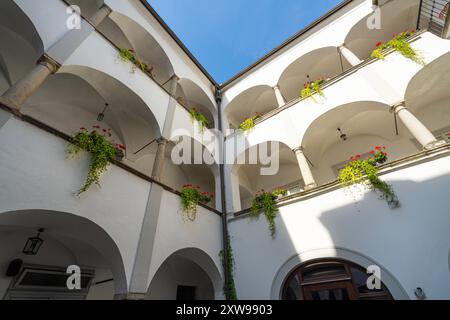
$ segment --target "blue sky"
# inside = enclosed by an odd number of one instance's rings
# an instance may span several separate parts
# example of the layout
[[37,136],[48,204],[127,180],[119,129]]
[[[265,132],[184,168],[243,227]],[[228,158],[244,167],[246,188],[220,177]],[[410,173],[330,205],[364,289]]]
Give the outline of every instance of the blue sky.
[[260,58],[304,27],[340,3],[342,0],[147,0],[193,54],[215,79],[219,84],[224,82]]

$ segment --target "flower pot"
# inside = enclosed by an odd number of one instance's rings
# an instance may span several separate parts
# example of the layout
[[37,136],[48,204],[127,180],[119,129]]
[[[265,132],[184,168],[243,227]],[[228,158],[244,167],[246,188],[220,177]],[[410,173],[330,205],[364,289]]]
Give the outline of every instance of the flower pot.
[[116,160],[119,161],[123,161],[123,160],[125,156],[124,152],[120,150],[120,151],[117,152],[116,156]]

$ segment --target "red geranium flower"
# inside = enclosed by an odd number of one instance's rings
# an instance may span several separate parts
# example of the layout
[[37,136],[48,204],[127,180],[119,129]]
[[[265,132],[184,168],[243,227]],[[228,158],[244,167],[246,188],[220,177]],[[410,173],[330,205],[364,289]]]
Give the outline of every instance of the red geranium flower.
[[369,154],[374,155],[375,151],[374,152],[373,150],[369,152],[371,153]]
[[90,133],[92,134],[96,134],[97,132],[98,131],[94,130]]
[[381,42],[377,42],[376,45],[376,47],[379,47],[384,44]]
[[81,131],[85,131],[88,130],[84,127],[81,127],[80,129]]
[[94,125],[93,128],[99,129],[102,128],[98,125]]

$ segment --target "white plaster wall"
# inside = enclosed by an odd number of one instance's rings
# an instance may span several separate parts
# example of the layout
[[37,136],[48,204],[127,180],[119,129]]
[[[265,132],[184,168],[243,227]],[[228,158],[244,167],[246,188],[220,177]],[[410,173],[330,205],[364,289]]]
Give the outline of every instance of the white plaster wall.
[[211,83],[207,78],[176,43],[151,14],[146,9],[139,1],[135,1],[129,0],[125,1],[121,0],[107,0],[104,2],[114,10],[129,17],[139,24],[151,34],[163,49],[169,58],[174,68],[175,72],[179,78],[186,78],[191,80],[202,88],[202,89],[208,96],[214,106],[216,105],[215,103],[213,87]]
[[83,183],[86,176],[88,167],[87,154],[82,155],[79,159],[67,159],[65,151],[67,146],[66,142],[37,128],[16,119],[11,119],[1,128],[0,145],[0,212],[5,212],[30,209],[37,209],[67,212],[89,219],[104,229],[116,243],[121,253],[128,282],[131,275],[136,250],[150,187],[149,183],[113,165],[102,177],[102,189],[94,186],[79,199],[73,195]]
[[[280,279],[274,281],[279,271],[288,260],[297,255],[304,255],[314,250],[330,249],[332,253],[337,248],[354,252],[377,264],[392,275],[411,299],[415,299],[414,290],[418,287],[423,288],[429,299],[450,299],[450,289],[448,285],[450,280],[449,257],[450,242],[448,209],[450,205],[447,188],[450,181],[450,156],[383,175],[382,178],[393,185],[402,205],[400,209],[390,210],[385,201],[379,200],[375,193],[369,192],[360,195],[356,194],[356,203],[351,195],[341,189],[285,206],[280,208],[280,216],[276,219],[277,235],[275,240],[271,239],[266,220],[262,217],[259,221],[243,218],[230,221],[229,225],[236,262],[236,280],[239,299],[268,299],[272,297],[271,292],[280,293]],[[272,288],[274,283],[278,283],[278,287]]]
[[67,7],[63,1],[59,0],[42,0],[38,1],[20,0],[14,0],[15,2],[30,19],[34,25],[43,42],[45,50],[47,50],[65,35],[69,31],[66,23],[69,16],[66,11]]
[[343,44],[346,36],[353,26],[366,16],[372,12],[372,1],[366,0],[358,0],[348,6],[332,18],[322,23],[313,30],[308,32],[299,38],[280,52],[272,57],[259,67],[255,68],[252,72],[238,80],[228,87],[224,93],[224,102],[229,103],[242,92],[252,87],[259,85],[268,85],[272,87],[278,83],[279,78],[286,68],[293,62],[300,57],[319,48],[328,47],[336,47]]
[[[291,107],[260,123],[250,132],[243,137],[242,134],[235,134],[227,137],[227,157],[232,157],[231,152],[237,155],[249,148],[266,141],[280,141],[293,149],[299,146],[308,128],[314,121],[327,112],[335,108],[352,102],[365,101],[379,102],[388,105],[392,105],[404,99],[408,85],[413,77],[423,68],[419,65],[406,59],[398,53],[392,53],[386,57],[385,61],[377,61],[359,70],[324,89],[325,98],[317,97],[318,104],[311,99],[303,100]],[[450,41],[441,39],[427,32],[411,45],[422,52],[427,62],[430,63],[450,51]]]
[[73,70],[76,74],[76,66],[85,66],[104,73],[118,80],[143,100],[150,109],[154,115],[160,128],[163,128],[170,96],[145,74],[139,70],[135,70],[135,72],[131,72],[133,65],[129,62],[125,62],[120,59],[117,50],[97,33],[92,33],[68,59],[65,63],[61,71],[71,72]]

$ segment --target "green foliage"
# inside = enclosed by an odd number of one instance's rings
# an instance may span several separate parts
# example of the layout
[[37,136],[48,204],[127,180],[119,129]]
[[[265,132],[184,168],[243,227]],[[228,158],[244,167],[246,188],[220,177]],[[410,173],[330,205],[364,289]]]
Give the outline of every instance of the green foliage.
[[247,119],[246,119],[239,125],[239,129],[243,131],[244,132],[248,132],[252,130],[255,126],[255,121],[259,119],[263,115],[260,113],[256,113],[256,115]]
[[136,67],[140,69],[145,72],[148,70],[148,65],[138,58],[135,51],[132,49],[127,49],[121,48],[119,54],[120,58],[124,61],[129,61]]
[[183,212],[186,214],[188,219],[192,221],[196,220],[198,204],[200,203],[207,204],[212,201],[214,197],[214,193],[205,192],[201,192],[199,186],[194,186],[190,184],[183,186],[181,193],[181,203]]
[[281,188],[279,188],[271,192],[266,192],[263,190],[257,193],[252,203],[250,215],[254,218],[259,218],[262,211],[264,211],[264,214],[269,224],[269,229],[272,237],[275,238],[276,230],[275,219],[279,210],[276,205],[277,199],[287,194],[287,191]]
[[386,162],[387,160],[387,153],[384,152],[385,147],[378,146],[375,151],[371,151],[372,157],[366,160],[362,160],[360,155],[351,158],[351,162],[343,169],[339,172],[339,180],[342,186],[347,187],[357,184],[361,185],[366,188],[376,191],[380,194],[380,199],[386,200],[390,207],[395,208],[399,206],[399,201],[391,185],[381,180],[378,175],[378,170],[377,166]]
[[[88,174],[85,183],[82,187],[76,194],[78,196],[85,192],[94,184],[100,185],[100,175],[105,172],[110,162],[114,160],[126,147],[122,145],[115,145],[106,138],[106,136],[99,133],[95,130],[88,132],[85,128],[81,128],[81,131],[76,134],[73,138],[72,143],[67,150],[69,156],[73,157],[79,154],[83,149],[91,154],[91,162]],[[99,129],[101,128],[95,125],[95,128]],[[109,135],[111,134],[107,131]]]
[[226,263],[228,274],[228,282],[224,284],[224,294],[227,300],[235,301],[238,300],[237,295],[237,291],[236,291],[234,278],[235,264],[234,256],[229,235],[227,235],[227,241],[226,245],[228,254],[227,261],[224,261],[224,254],[223,249],[219,254],[219,255],[222,260],[224,267]]
[[320,79],[313,82],[308,82],[304,84],[304,88],[301,90],[300,97],[303,99],[311,98],[316,102],[317,102],[315,99],[313,95],[316,93],[323,97],[325,96],[321,88],[321,86],[325,81],[325,79]]
[[195,108],[193,108],[190,110],[190,114],[193,121],[195,121],[199,122],[201,130],[201,132],[202,132],[207,128],[209,127],[209,123],[206,117]]
[[425,61],[421,55],[418,51],[414,49],[408,41],[408,38],[412,36],[415,32],[414,30],[409,32],[404,32],[396,36],[388,42],[384,44],[380,42],[376,44],[377,48],[372,52],[371,56],[380,59],[384,60],[385,58],[383,51],[387,49],[392,49],[398,52],[408,59],[409,59],[421,65],[425,65]]

